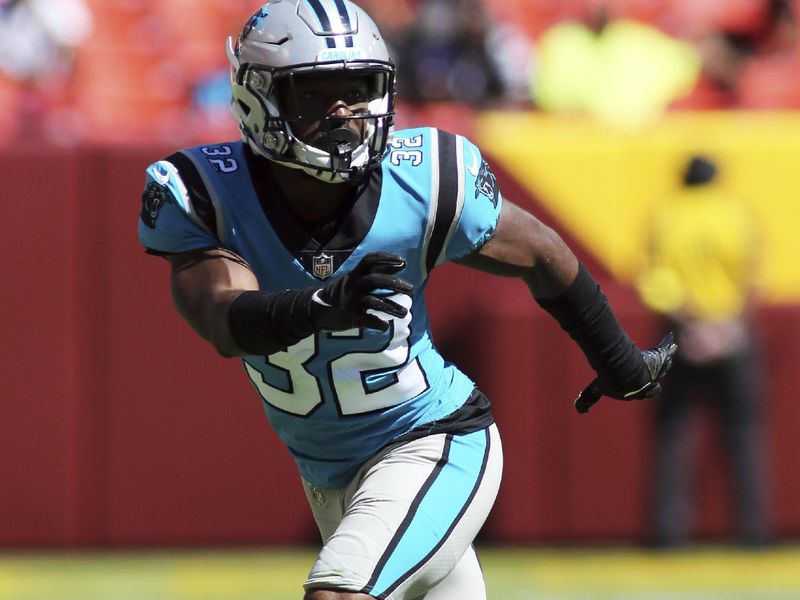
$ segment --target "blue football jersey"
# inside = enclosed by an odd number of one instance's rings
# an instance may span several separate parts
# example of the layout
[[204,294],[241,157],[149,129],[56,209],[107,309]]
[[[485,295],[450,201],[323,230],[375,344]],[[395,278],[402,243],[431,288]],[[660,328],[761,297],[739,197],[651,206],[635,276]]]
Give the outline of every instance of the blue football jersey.
[[149,166],[139,226],[140,242],[153,254],[170,254],[223,246],[247,261],[264,292],[321,286],[353,269],[368,253],[383,251],[403,256],[407,266],[398,275],[414,285],[413,297],[398,295],[394,298],[410,310],[403,319],[384,316],[391,324],[387,332],[368,329],[314,334],[282,352],[266,356],[243,356],[244,370],[258,392],[271,425],[290,450],[304,479],[321,488],[339,488],[348,483],[360,465],[386,444],[454,413],[465,404],[475,387],[473,382],[453,365],[446,362],[433,346],[424,292],[429,273],[438,264],[470,254],[488,240],[496,228],[502,201],[494,176],[477,147],[466,139],[430,127],[397,131],[380,167],[370,174],[347,213],[327,232],[310,232],[290,214],[258,158],[240,141],[185,149]]

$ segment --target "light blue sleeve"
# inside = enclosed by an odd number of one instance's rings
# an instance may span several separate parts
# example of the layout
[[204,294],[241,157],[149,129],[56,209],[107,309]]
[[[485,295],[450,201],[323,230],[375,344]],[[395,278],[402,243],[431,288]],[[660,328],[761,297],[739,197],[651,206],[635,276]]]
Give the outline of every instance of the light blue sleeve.
[[142,197],[142,206],[138,227],[138,234],[141,244],[150,251],[160,254],[170,254],[220,246],[220,242],[201,220],[194,210],[189,192],[174,165],[167,161],[160,161],[148,166],[146,173],[146,182]]
[[445,249],[445,258],[449,260],[460,258],[469,254],[480,247],[491,238],[497,226],[502,205],[502,199],[495,176],[477,146],[465,138],[459,136],[458,142],[463,150],[458,152],[458,175],[463,185],[463,204],[454,229]]

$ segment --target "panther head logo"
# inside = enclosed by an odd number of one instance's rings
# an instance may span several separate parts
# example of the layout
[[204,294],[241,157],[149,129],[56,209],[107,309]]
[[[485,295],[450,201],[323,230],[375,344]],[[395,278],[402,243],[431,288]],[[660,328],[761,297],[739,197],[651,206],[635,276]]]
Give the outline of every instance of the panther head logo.
[[156,182],[152,182],[147,185],[142,197],[142,207],[140,216],[143,223],[148,227],[152,229],[156,229],[156,221],[163,205],[169,202],[169,191],[162,185]]
[[490,200],[496,209],[499,197],[499,191],[496,177],[492,171],[488,163],[484,160],[481,166],[476,179],[476,189],[475,198],[477,199],[481,194]]

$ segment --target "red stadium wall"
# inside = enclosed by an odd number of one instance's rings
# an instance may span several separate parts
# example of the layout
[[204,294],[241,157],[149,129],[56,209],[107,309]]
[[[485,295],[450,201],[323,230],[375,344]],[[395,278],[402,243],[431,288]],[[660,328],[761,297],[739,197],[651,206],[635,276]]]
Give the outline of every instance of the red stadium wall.
[[[135,228],[144,167],[161,152],[121,150],[27,151],[0,149],[0,178],[5,216],[3,234],[2,371],[0,545],[7,547],[159,545],[314,542],[317,536],[289,455],[269,429],[258,401],[235,360],[222,360],[181,321],[170,304],[167,263],[145,255],[137,242]],[[501,495],[483,535],[486,540],[525,542],[636,540],[646,531],[650,405],[620,406],[605,401],[585,417],[573,413],[570,400],[592,374],[579,352],[516,281],[496,279],[447,266],[434,273],[428,295],[436,337],[446,355],[465,367],[492,399],[504,439],[506,464]],[[793,363],[800,349],[800,307],[770,307],[762,311],[768,370],[769,451],[774,521],[780,536],[800,536],[800,456],[796,449],[800,407],[794,399],[800,376]],[[725,532],[730,520],[720,456],[709,448],[700,463],[700,531],[707,537]],[[656,341],[655,324],[625,290],[604,282],[622,321],[642,344]]]

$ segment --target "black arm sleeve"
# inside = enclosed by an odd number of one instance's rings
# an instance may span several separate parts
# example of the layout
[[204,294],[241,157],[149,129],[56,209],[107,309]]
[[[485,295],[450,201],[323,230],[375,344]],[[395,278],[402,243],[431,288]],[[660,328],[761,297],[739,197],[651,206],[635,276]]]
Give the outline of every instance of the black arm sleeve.
[[608,390],[623,394],[640,388],[650,381],[650,376],[639,349],[627,335],[618,321],[599,285],[581,263],[577,277],[566,291],[554,298],[537,300],[540,306],[555,318],[561,326],[580,347],[602,383]]
[[228,324],[232,339],[240,349],[250,354],[266,356],[286,349],[313,333],[315,329],[312,323],[312,296],[316,290],[312,288],[298,290],[288,290],[272,293],[265,293],[258,291],[247,291],[238,296],[230,306],[228,314]]

